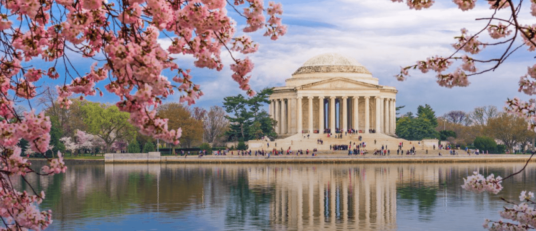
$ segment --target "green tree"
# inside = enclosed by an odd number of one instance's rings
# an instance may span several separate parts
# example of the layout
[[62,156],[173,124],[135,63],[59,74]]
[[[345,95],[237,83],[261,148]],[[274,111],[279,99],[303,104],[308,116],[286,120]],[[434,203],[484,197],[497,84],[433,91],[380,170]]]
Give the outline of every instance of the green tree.
[[405,139],[412,140],[421,140],[425,138],[438,138],[439,136],[438,132],[434,129],[437,127],[437,120],[435,116],[435,113],[427,103],[425,106],[418,106],[418,115],[415,119],[412,112],[409,112],[404,116],[398,119],[395,133],[400,137]]
[[261,129],[263,133],[264,136],[267,136],[273,138],[277,137],[277,133],[275,131],[275,126],[277,123],[277,121],[271,118],[269,114],[265,111],[264,110],[259,113],[255,119],[255,121],[260,123],[261,125]]
[[65,145],[59,139],[63,136],[63,132],[60,126],[59,121],[57,117],[50,117],[51,121],[50,139],[50,143],[48,144],[53,146],[52,153],[53,151],[53,157],[59,151],[63,153],[65,152]]
[[127,149],[128,153],[140,153],[140,150],[139,145],[136,139],[132,140],[134,141],[131,141],[127,147]]
[[421,140],[427,138],[437,138],[439,134],[435,131],[435,127],[431,124],[429,120],[425,118],[416,118],[404,117],[399,119],[397,123],[396,132],[397,136],[409,140]]
[[153,152],[155,151],[155,147],[153,143],[154,142],[146,142],[143,149],[143,153]]
[[109,151],[109,149],[114,142],[121,140],[131,140],[135,138],[136,131],[129,121],[129,114],[126,112],[121,112],[117,106],[113,105],[113,106],[97,103],[87,102],[80,107],[84,114],[83,120],[87,128],[87,132],[101,138],[105,144],[105,151]]
[[261,128],[261,123],[259,121],[255,121],[249,128],[249,133],[253,138],[254,139],[260,139],[263,135],[262,126]]
[[[276,121],[271,118],[267,112],[261,109],[262,105],[270,102],[268,98],[273,93],[273,89],[267,87],[255,96],[249,99],[246,98],[242,95],[232,96],[224,98],[224,105],[225,111],[229,114],[226,118],[230,121],[230,128],[225,134],[228,136],[229,140],[237,140],[242,139],[244,140],[257,139],[259,134],[275,137],[276,135],[274,128]],[[260,131],[258,125],[255,125],[256,122],[260,123]]]
[[417,114],[419,118],[427,118],[434,128],[438,126],[437,118],[436,118],[434,110],[432,109],[430,105],[426,104],[425,105],[425,106],[420,105],[417,110]]
[[225,97],[223,105],[227,113],[232,113],[232,115],[226,117],[230,123],[230,128],[226,134],[232,139],[237,140],[241,138],[246,139],[248,135],[248,129],[246,129],[251,123],[251,118],[253,117],[253,113],[247,111],[247,105],[248,101],[243,95],[239,94],[240,95]]
[[497,145],[494,139],[489,137],[483,136],[479,136],[474,140],[474,144],[475,148],[479,149],[483,151],[487,151],[493,153],[495,153],[497,150]]
[[247,148],[246,144],[245,144],[244,140],[240,139],[237,146],[237,150],[246,150]]
[[446,139],[450,137],[457,138],[457,134],[453,131],[449,130],[441,130],[443,131],[439,131],[440,139],[441,140],[443,141],[448,140]]
[[202,143],[200,146],[200,149],[206,151],[207,154],[211,154],[212,153],[212,149],[210,145],[211,144],[204,142],[206,143]]
[[261,111],[261,107],[266,104],[270,104],[269,97],[273,92],[273,88],[265,88],[258,93],[253,97],[252,97],[247,101],[247,105],[248,105],[253,117],[257,117]]
[[497,145],[497,153],[502,154],[504,154],[506,151],[506,146],[504,145]]

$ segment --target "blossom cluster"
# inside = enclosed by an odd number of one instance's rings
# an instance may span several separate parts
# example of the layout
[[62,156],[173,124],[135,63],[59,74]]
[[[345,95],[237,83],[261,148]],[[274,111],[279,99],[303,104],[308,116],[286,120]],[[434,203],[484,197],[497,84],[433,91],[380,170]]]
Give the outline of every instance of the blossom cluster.
[[458,68],[455,72],[446,74],[438,74],[438,78],[437,83],[441,86],[449,88],[451,88],[455,86],[467,86],[471,83],[468,80],[467,74],[462,70]]
[[[181,102],[192,104],[203,95],[201,87],[195,83],[190,71],[180,66],[174,61],[177,55],[193,56],[195,67],[222,70],[223,66],[221,55],[222,49],[246,55],[258,51],[258,45],[245,35],[236,35],[237,22],[228,15],[228,4],[247,20],[243,33],[265,30],[263,35],[275,40],[286,34],[287,28],[281,18],[283,11],[281,4],[272,2],[265,5],[264,0],[194,0],[190,1],[162,0],[127,0],[120,3],[96,0],[23,0],[7,0],[0,3],[4,9],[0,14],[0,39],[2,43],[0,62],[0,118],[0,147],[2,160],[0,166],[5,175],[24,175],[34,171],[30,168],[30,162],[22,156],[18,144],[21,139],[29,141],[29,153],[41,154],[50,149],[50,119],[42,113],[29,112],[21,115],[14,109],[23,99],[30,103],[39,93],[39,83],[60,77],[60,73],[65,73],[65,82],[56,88],[58,95],[57,102],[61,107],[69,108],[73,97],[82,98],[108,92],[120,98],[116,104],[120,110],[130,113],[130,122],[139,128],[140,133],[177,145],[182,134],[182,129],[168,129],[167,119],[158,117],[156,109],[163,101],[178,92]],[[0,213],[0,217],[21,229],[26,228],[38,230],[45,228],[51,221],[49,212],[39,217],[33,213],[34,207],[24,207],[19,212],[31,217],[22,218],[6,215],[15,213]],[[238,57],[232,54],[233,64],[229,66],[233,72],[232,77],[248,95],[255,95],[249,84],[254,63],[247,57]],[[79,73],[72,67],[67,50],[97,61],[91,65],[89,73]],[[57,159],[50,159],[47,165],[38,173],[47,175],[61,173],[66,169],[60,152]],[[171,44],[165,48],[160,41],[164,37],[170,37]],[[13,190],[6,191],[13,192],[5,197],[21,198],[25,192],[18,194]],[[0,175],[0,187],[9,188],[10,184]],[[40,227],[22,221],[27,218],[36,219]],[[36,59],[43,60],[38,67],[32,67],[31,62]],[[169,78],[162,75],[165,70],[175,74]],[[65,71],[58,71],[57,63],[63,63]],[[0,210],[9,209],[10,204],[1,204]],[[105,85],[102,90],[96,86]]]
[[485,228],[494,231],[519,230],[525,230],[532,229],[536,228],[536,209],[530,204],[535,204],[532,200],[534,193],[530,192],[522,191],[519,198],[521,203],[513,205],[514,206],[510,208],[506,207],[501,211],[499,213],[501,218],[512,221],[510,222],[506,222],[501,220],[497,221],[486,220],[483,226]]
[[484,47],[485,49],[485,44],[484,44],[477,40],[478,36],[469,34],[467,29],[463,28],[461,30],[462,34],[454,38],[457,39],[457,43],[451,45],[456,49],[458,50],[462,49],[466,52],[473,54],[478,54]]
[[528,130],[531,130],[536,131],[536,100],[532,99],[528,101],[524,101],[516,97],[512,98],[514,99],[508,99],[506,103],[505,110],[512,114],[517,116],[521,118],[525,118],[528,122],[527,124],[528,126]]
[[485,177],[477,172],[474,172],[473,175],[469,176],[466,178],[464,178],[464,183],[461,187],[466,190],[478,193],[485,192],[490,192],[494,194],[496,194],[501,191],[503,187],[502,187],[501,183],[502,181],[502,177],[498,176],[496,177],[492,174],[485,178]]
[[[406,1],[409,8],[412,9],[418,10],[425,9],[430,7],[434,4],[434,0],[408,0]],[[403,2],[403,0],[390,0],[393,2]]]
[[497,25],[489,25],[488,30],[490,37],[494,39],[499,39],[510,35],[512,31],[509,27],[508,25],[505,25],[499,22]]
[[51,217],[52,213],[50,210],[46,211],[40,211],[36,206],[41,203],[45,196],[44,192],[41,191],[38,195],[29,195],[26,191],[20,192],[10,187],[6,188],[4,183],[0,188],[0,213],[0,217],[7,218],[5,221],[8,226],[1,229],[6,230],[19,230],[19,227],[24,227],[33,230],[42,230],[48,227],[52,221]]
[[461,11],[466,11],[470,10],[474,8],[476,3],[476,0],[453,0],[453,1],[457,6],[458,4],[459,9],[463,10]]

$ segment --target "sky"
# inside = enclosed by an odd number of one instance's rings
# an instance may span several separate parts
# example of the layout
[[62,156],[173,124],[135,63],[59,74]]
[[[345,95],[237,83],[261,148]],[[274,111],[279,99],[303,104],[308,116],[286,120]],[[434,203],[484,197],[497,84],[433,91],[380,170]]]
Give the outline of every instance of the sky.
[[[363,65],[378,79],[380,85],[393,86],[398,89],[397,106],[405,106],[401,112],[415,111],[419,105],[430,104],[438,116],[453,110],[460,110],[468,112],[479,106],[494,105],[502,109],[507,98],[517,97],[528,99],[525,95],[517,92],[519,78],[527,72],[527,67],[534,64],[534,53],[528,52],[526,46],[522,48],[497,70],[469,78],[471,85],[467,87],[450,89],[441,87],[437,84],[435,74],[431,72],[423,74],[415,70],[405,82],[398,82],[394,76],[400,71],[400,66],[408,66],[433,55],[448,56],[454,51],[451,44],[455,42],[454,37],[460,34],[460,28],[467,28],[471,34],[481,29],[486,23],[474,19],[489,16],[492,12],[485,1],[481,1],[473,11],[462,12],[452,1],[437,1],[430,9],[418,11],[410,10],[405,3],[394,3],[388,0],[286,0],[281,2],[284,10],[283,21],[288,27],[288,33],[276,42],[262,36],[264,32],[259,31],[249,35],[260,45],[259,51],[250,56],[255,65],[250,83],[253,89],[258,91],[267,87],[284,86],[284,81],[308,59],[324,53],[338,53],[356,60]],[[224,69],[219,72],[212,70],[194,68],[192,57],[178,56],[177,61],[182,68],[191,68],[194,82],[200,85],[205,95],[194,105],[205,108],[215,105],[222,105],[224,97],[246,93],[238,89],[238,84],[232,80],[229,65],[231,61],[228,54],[223,52]],[[490,47],[476,58],[491,58],[501,54],[501,47]],[[76,59],[72,61],[82,74],[87,72],[92,60]],[[523,24],[532,24],[536,22],[530,15],[528,6],[522,13],[520,19]],[[117,101],[117,97],[107,94],[103,97],[88,97],[91,101],[112,102]],[[229,13],[236,19],[239,29],[244,27],[244,20],[230,9]],[[167,102],[178,102],[179,94],[167,99]],[[490,41],[486,33],[481,37],[485,41]],[[162,40],[164,46],[169,42]]]

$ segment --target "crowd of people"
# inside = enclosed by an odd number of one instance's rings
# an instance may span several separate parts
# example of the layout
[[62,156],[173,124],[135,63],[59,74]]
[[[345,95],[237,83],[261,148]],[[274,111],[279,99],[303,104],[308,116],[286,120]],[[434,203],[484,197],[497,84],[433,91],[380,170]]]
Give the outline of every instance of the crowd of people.
[[[263,140],[267,142],[266,144],[267,150],[238,150],[230,151],[230,149],[213,151],[213,154],[217,156],[233,155],[242,156],[265,156],[269,158],[271,154],[275,156],[294,155],[307,155],[311,154],[313,156],[317,155],[318,151],[316,148],[306,149],[302,149],[292,150],[291,146],[286,150],[282,147],[277,148],[277,143],[273,142],[273,146],[270,151],[270,140],[264,136]],[[367,143],[363,141],[363,136],[359,135],[355,142],[351,141],[347,144],[333,144],[329,146],[329,151],[347,151],[348,155],[363,155],[367,154]],[[399,142],[396,151],[397,155],[416,155],[417,151],[415,146],[417,142],[413,145],[409,142],[410,147],[405,149],[404,142]],[[340,139],[345,135],[357,133],[355,129],[349,129],[343,133],[341,133],[342,131],[337,129],[335,134],[333,136],[330,129],[326,129],[327,136]],[[381,148],[377,148],[371,153],[375,155],[385,156],[390,155],[391,151],[387,145],[381,145]],[[458,155],[458,151],[449,145],[433,145],[433,149],[448,150],[450,155]],[[480,152],[480,150],[470,150],[466,149],[467,154],[488,154],[485,152]],[[325,140],[317,138],[316,145],[323,145]],[[382,140],[378,141],[374,138],[374,146],[381,144]],[[206,151],[201,150],[199,153],[199,157],[206,155]],[[183,149],[182,154],[186,157],[191,154],[189,150],[186,154]],[[369,133],[375,133],[375,129],[370,129]],[[303,137],[306,138],[310,138],[309,133]],[[428,150],[426,150],[426,154],[428,154]],[[420,146],[422,144],[418,142]]]

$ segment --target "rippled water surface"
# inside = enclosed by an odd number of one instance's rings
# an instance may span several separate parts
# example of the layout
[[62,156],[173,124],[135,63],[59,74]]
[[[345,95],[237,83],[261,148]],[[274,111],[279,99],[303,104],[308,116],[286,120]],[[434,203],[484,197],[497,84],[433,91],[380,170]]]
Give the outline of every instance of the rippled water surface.
[[31,177],[31,182],[46,193],[47,197],[40,207],[53,210],[54,223],[49,230],[482,230],[482,224],[485,218],[498,219],[498,211],[504,204],[499,197],[516,200],[521,190],[535,190],[536,168],[530,165],[525,172],[504,183],[505,189],[497,195],[471,193],[462,190],[463,177],[477,170],[486,174],[493,173],[503,176],[521,168],[524,163],[505,163],[501,164],[361,164],[239,165],[123,164],[95,164],[69,165],[68,173],[49,177]]

